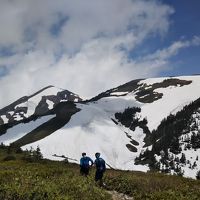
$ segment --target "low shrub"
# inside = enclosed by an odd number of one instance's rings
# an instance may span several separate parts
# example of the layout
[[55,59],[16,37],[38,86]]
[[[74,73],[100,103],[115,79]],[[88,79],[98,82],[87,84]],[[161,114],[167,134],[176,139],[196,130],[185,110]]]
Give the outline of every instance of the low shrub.
[[16,160],[16,157],[12,155],[10,155],[6,156],[3,160],[3,161],[7,161]]

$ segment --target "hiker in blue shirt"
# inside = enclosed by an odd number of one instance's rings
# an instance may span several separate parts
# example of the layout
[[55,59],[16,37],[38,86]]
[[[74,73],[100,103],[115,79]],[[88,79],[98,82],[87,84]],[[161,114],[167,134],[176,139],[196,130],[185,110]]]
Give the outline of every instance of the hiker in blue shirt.
[[103,160],[100,156],[100,153],[97,152],[95,155],[96,159],[95,159],[94,163],[96,167],[95,180],[97,182],[99,182],[99,186],[103,186],[103,180],[102,182],[103,175],[106,169],[106,164],[104,160],[104,158]]
[[80,171],[81,175],[83,175],[87,176],[89,173],[90,166],[94,165],[93,164],[93,161],[90,157],[86,156],[86,153],[82,153],[82,158],[80,160]]

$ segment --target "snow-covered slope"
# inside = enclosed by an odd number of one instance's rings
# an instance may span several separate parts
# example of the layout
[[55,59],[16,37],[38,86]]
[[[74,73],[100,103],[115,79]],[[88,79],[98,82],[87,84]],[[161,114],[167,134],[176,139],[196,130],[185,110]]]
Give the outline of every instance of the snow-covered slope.
[[[178,85],[179,86],[170,86],[166,88],[159,88],[153,91],[163,94],[162,98],[149,104],[144,104],[140,107],[142,107],[142,112],[141,112],[143,117],[147,117],[149,130],[152,130],[156,128],[160,123],[162,119],[166,118],[169,114],[174,114],[179,111],[186,105],[199,98],[200,96],[200,76],[188,76],[184,77],[177,77],[178,79],[183,80],[192,81],[191,84],[186,85],[182,86]],[[145,83],[149,85],[154,83],[158,83],[164,80],[166,80],[166,78],[161,79],[161,78],[157,79],[147,79],[143,81],[141,81],[141,83]]]
[[13,142],[17,140],[33,130],[42,124],[46,122],[52,118],[56,116],[54,115],[47,115],[49,116],[45,116],[34,121],[32,121],[28,123],[21,123],[17,125],[12,128],[8,129],[7,133],[3,135],[0,136],[0,143],[2,142],[6,145],[8,145]]
[[[27,145],[22,148],[30,150],[31,146],[35,148],[39,145],[44,156],[51,159],[56,159],[51,155],[55,154],[60,155],[65,155],[73,158],[79,160],[82,152],[87,152],[88,156],[94,157],[94,152],[101,152],[103,156],[106,160],[113,168],[120,169],[126,169],[145,170],[149,169],[145,166],[136,166],[133,168],[134,164],[134,160],[135,156],[140,154],[137,153],[133,155],[128,149],[125,145],[130,143],[130,139],[126,136],[122,127],[116,126],[114,122],[110,119],[105,111],[93,105],[77,105],[82,110],[73,116],[69,123],[49,136],[40,141]],[[142,147],[143,141],[143,132],[138,128],[135,133],[136,137],[138,134],[138,141],[140,141]],[[139,136],[142,135],[142,138]]]
[[[148,141],[151,136],[152,130],[158,128],[162,120],[171,114],[175,114],[193,101],[197,100],[200,96],[200,76],[186,76],[184,77],[173,77],[155,78],[140,80],[135,80],[125,84],[102,93],[95,97],[89,100],[80,102],[80,98],[72,93],[68,92],[67,99],[64,94],[59,101],[53,101],[50,96],[59,96],[55,88],[49,88],[48,95],[40,92],[38,96],[33,96],[26,101],[19,104],[15,105],[15,110],[18,106],[22,108],[26,107],[28,111],[24,112],[24,116],[29,116],[43,111],[43,113],[56,106],[54,102],[67,101],[71,95],[73,103],[80,111],[73,114],[69,122],[51,134],[38,141],[23,146],[24,149],[39,146],[45,158],[58,159],[52,154],[64,155],[80,160],[81,152],[85,152],[94,159],[94,152],[100,151],[106,160],[113,168],[133,170],[140,170],[145,171],[149,169],[147,165],[136,165],[135,160],[141,153],[152,149],[152,141]],[[10,133],[20,132],[16,126],[7,129],[4,135],[0,137],[0,142],[8,143],[7,135],[12,142],[21,138],[10,137]],[[126,108],[139,108],[131,114],[132,119],[124,122],[117,117],[115,113],[125,113]],[[3,122],[9,124],[10,120],[8,117],[9,112],[11,116],[17,116],[15,111],[8,111],[0,116]],[[185,169],[187,176],[194,177],[190,171]],[[191,154],[192,150],[187,152],[187,156]],[[40,106],[44,102],[45,108]],[[195,172],[200,169],[200,165]],[[31,131],[28,129],[27,134]],[[23,131],[23,136],[26,134]]]

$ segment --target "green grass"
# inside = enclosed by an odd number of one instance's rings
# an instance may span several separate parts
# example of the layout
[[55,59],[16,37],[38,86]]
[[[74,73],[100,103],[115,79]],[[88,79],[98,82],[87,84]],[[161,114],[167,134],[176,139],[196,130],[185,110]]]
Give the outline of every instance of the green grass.
[[93,196],[96,199],[110,199],[109,195],[106,192],[99,188],[94,186],[93,182],[90,178],[80,177],[78,169],[74,169],[74,165],[69,165],[66,167],[65,165],[56,163],[44,163],[46,164],[38,163],[26,163],[19,161],[10,161],[6,164],[1,164],[0,169],[0,199],[18,199],[22,200],[33,199],[67,199],[94,199]]
[[[79,175],[79,166],[74,164],[67,164],[63,162],[59,162],[46,160],[35,161],[29,162],[24,159],[25,153],[16,154],[15,152],[11,152],[11,154],[7,154],[7,149],[0,149],[0,199],[5,200],[45,200],[43,199],[55,200],[112,200],[111,196],[106,190],[114,190],[134,197],[135,200],[196,200],[200,199],[200,181],[176,176],[171,176],[158,173],[148,173],[112,170],[107,170],[105,174],[104,181],[106,184],[106,189],[101,188],[95,185],[94,178],[95,168],[92,169],[89,177],[87,178]],[[17,160],[3,161],[8,155],[16,158]]]
[[189,179],[178,176],[167,175],[159,173],[153,173],[147,172],[149,173],[136,172],[114,171],[109,171],[106,176],[105,180],[109,190],[115,190],[128,195],[133,196],[135,200],[140,200],[144,199],[153,200],[196,200],[200,199],[200,181],[191,179]]
[[9,199],[22,200],[26,200],[30,199],[39,200],[47,199],[52,200],[77,200],[75,199],[91,200],[95,199],[98,200],[111,199],[111,196],[104,190],[96,186],[95,185],[92,175],[87,178],[80,176],[79,171],[79,166],[72,164],[67,164],[63,162],[56,162],[45,160],[37,162],[28,162],[23,160],[23,154],[14,154],[17,158],[17,160],[6,161],[2,161],[6,155],[5,156],[1,149],[0,158],[0,199],[5,200]]

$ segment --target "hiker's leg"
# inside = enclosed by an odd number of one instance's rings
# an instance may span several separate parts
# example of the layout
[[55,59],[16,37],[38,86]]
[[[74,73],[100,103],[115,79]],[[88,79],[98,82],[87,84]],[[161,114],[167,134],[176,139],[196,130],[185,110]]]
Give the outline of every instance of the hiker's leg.
[[81,167],[80,171],[81,175],[86,176],[88,175],[88,171],[87,168],[83,167]]
[[83,169],[84,168],[80,167],[80,174],[83,175],[84,174]]
[[88,176],[89,172],[89,167],[87,168],[85,168],[85,176]]
[[103,186],[103,182],[102,177],[103,177],[103,173],[104,172],[100,171],[97,170],[95,174],[95,180],[98,185],[98,186],[102,187]]
[[99,184],[102,188],[103,184],[103,178],[102,180],[103,176],[103,172],[101,170],[99,173]]
[[95,178],[96,183],[99,179],[99,172],[100,171],[96,170],[95,177]]

